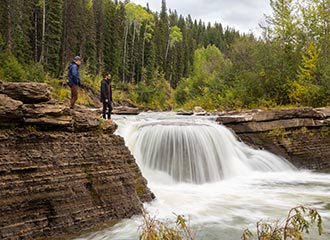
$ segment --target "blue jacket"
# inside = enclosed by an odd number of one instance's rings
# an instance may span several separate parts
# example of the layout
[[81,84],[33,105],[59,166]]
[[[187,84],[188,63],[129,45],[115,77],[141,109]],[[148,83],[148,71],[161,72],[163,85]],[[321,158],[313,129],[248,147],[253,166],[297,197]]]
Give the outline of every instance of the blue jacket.
[[79,65],[75,64],[77,63],[71,62],[68,68],[68,83],[70,87],[74,85],[82,86],[81,85],[79,71]]

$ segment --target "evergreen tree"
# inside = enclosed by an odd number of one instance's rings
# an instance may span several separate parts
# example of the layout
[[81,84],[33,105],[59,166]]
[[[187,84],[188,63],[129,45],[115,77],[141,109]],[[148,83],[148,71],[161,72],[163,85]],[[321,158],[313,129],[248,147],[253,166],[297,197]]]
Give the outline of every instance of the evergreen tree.
[[105,22],[104,18],[104,13],[103,9],[105,4],[109,1],[99,0],[95,0],[93,1],[93,5],[95,24],[95,32],[96,58],[96,67],[98,71],[98,73],[103,66],[103,62],[104,42],[104,22]]
[[62,20],[63,12],[63,0],[53,0],[51,1],[47,1],[46,10],[47,14],[46,21],[46,44],[45,42],[46,48],[46,58],[45,62],[46,70],[53,74],[59,74],[60,68],[60,56],[62,36],[62,29],[63,24]]
[[82,6],[82,0],[70,1],[72,0],[64,0],[63,28],[62,52],[62,56],[61,61],[62,61],[61,72],[62,73],[66,70],[68,62],[71,62],[74,56],[79,54],[82,58],[82,48],[81,44],[82,34],[81,16]]
[[82,31],[81,48],[81,55],[84,56],[84,60],[88,67],[89,72],[93,74],[97,74],[96,55],[97,55],[95,41],[96,43],[96,35],[95,24],[93,1],[91,0],[83,0],[82,3],[82,8],[81,15],[82,23],[84,27],[84,30]]
[[7,16],[8,10],[8,6],[6,1],[1,1],[0,4],[0,23],[1,21],[0,28],[0,51],[2,51],[5,47],[5,37],[8,27],[8,21]]
[[159,17],[157,20],[155,28],[155,40],[156,54],[157,60],[156,58],[156,63],[161,69],[164,73],[166,70],[166,61],[165,56],[166,58],[166,52],[167,44],[169,40],[169,23],[167,11],[166,2],[165,0],[162,0],[162,4],[161,11]]
[[31,42],[30,36],[32,35],[31,31],[32,27],[32,14],[31,14],[33,7],[33,2],[21,0],[15,1],[9,1],[7,2],[9,10],[8,13],[8,21],[9,23],[8,28],[7,49],[11,51],[20,63],[29,63],[33,58]]

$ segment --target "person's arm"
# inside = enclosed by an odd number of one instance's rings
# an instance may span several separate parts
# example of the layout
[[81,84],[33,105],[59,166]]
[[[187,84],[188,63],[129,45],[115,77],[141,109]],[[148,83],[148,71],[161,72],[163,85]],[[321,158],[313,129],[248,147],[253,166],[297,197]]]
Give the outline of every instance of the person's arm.
[[112,103],[112,87],[110,83],[110,100]]

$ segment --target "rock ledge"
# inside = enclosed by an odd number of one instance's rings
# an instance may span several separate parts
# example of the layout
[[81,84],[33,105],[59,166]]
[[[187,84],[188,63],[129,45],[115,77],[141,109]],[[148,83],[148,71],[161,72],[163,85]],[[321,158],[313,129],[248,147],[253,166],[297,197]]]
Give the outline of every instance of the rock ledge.
[[128,218],[135,214],[141,214],[142,202],[150,201],[155,197],[147,187],[147,183],[122,137],[113,134],[117,127],[115,123],[100,119],[98,114],[84,107],[79,107],[73,111],[66,106],[51,99],[51,89],[47,84],[27,83],[10,83],[0,82],[0,239],[47,239],[51,237],[63,237],[63,235],[75,233],[92,227],[101,223]]

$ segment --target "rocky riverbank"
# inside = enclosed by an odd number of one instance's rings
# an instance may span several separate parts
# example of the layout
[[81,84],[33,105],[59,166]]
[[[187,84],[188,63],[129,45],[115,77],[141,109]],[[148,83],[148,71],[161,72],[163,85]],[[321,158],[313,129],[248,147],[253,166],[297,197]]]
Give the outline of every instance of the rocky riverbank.
[[129,150],[125,145],[123,138],[113,134],[116,129],[116,124],[100,119],[98,114],[83,107],[78,107],[74,112],[66,106],[53,100],[51,96],[51,89],[47,84],[27,83],[14,83],[0,82],[0,239],[30,239],[56,237],[65,235],[89,228],[101,223],[130,217],[135,214],[141,213],[142,202],[150,201],[155,197],[147,187],[147,183]]
[[299,168],[330,172],[330,107],[325,108],[302,108],[288,109],[262,110],[254,110],[242,112],[230,112],[219,114],[217,121],[222,124],[232,129],[242,141],[257,148],[263,148],[278,155],[282,156],[290,161]]
[[[117,127],[115,123],[100,119],[100,113],[81,106],[73,111],[66,106],[52,99],[50,85],[35,83],[9,83],[0,81],[0,239],[46,239],[50,237],[61,237],[87,229],[102,223],[128,218],[135,214],[141,213],[142,202],[150,201],[155,197],[147,187],[147,183],[134,159],[124,142],[123,138],[113,134]],[[245,142],[257,148],[264,148],[289,160],[298,167],[321,171],[330,171],[330,108],[300,108],[291,109],[218,113],[218,122],[230,128]],[[140,111],[134,108],[118,107],[116,113],[136,114]],[[196,114],[205,114],[200,111]]]

